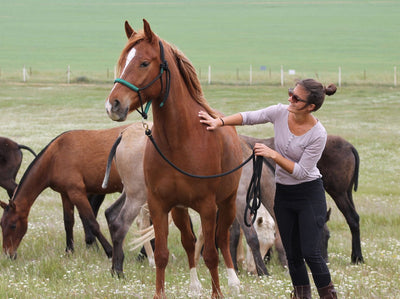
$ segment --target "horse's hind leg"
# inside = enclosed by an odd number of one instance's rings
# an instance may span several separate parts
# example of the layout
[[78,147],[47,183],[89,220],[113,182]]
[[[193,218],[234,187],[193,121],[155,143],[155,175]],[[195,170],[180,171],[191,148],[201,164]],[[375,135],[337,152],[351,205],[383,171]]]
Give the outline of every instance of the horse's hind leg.
[[236,195],[235,193],[234,196],[232,196],[221,203],[218,203],[218,213],[219,213],[217,221],[216,236],[217,244],[220,249],[223,256],[224,260],[227,270],[228,284],[234,291],[239,292],[239,288],[240,282],[235,272],[229,248],[229,230],[235,218],[236,214],[236,207],[235,203]]
[[201,219],[201,224],[204,237],[203,260],[209,270],[211,276],[212,282],[212,298],[218,298],[223,297],[220,288],[218,272],[218,252],[215,243],[216,219],[216,205],[208,206],[204,205],[198,212],[199,212]]
[[230,251],[235,271],[238,271],[237,256],[238,250],[238,246],[240,239],[240,226],[239,222],[235,219],[230,229]]
[[[97,217],[98,211],[105,198],[105,194],[87,194],[87,197],[94,214],[97,219]],[[85,242],[87,246],[88,247],[92,245],[97,245],[96,242],[96,238],[92,231],[91,230],[89,225],[86,220],[81,218],[82,223],[85,235]]]
[[100,227],[95,217],[92,209],[87,199],[86,193],[80,190],[69,190],[68,197],[71,201],[77,208],[79,212],[81,219],[86,219],[87,222],[90,229],[97,238],[102,246],[107,256],[110,257],[112,256],[112,248],[110,244],[101,232]]
[[66,234],[66,247],[65,251],[68,252],[73,252],[74,250],[73,230],[74,222],[74,205],[70,202],[66,194],[61,194],[63,209],[64,226]]
[[345,193],[339,195],[335,194],[331,195],[339,209],[344,216],[350,229],[352,236],[352,242],[351,263],[355,264],[364,262],[361,250],[360,232],[359,221],[359,216],[354,207],[352,199],[351,190],[350,191],[350,195]]
[[172,217],[176,226],[177,226],[181,233],[181,241],[184,248],[187,254],[189,263],[190,273],[190,292],[192,296],[200,296],[202,287],[197,275],[195,259],[194,257],[195,251],[195,247],[196,239],[194,235],[189,214],[187,208],[173,208],[171,211]]
[[139,197],[135,198],[124,192],[117,201],[116,203],[106,210],[106,216],[113,244],[112,253],[112,273],[116,273],[119,277],[123,277],[123,263],[124,259],[123,244],[126,235],[130,228],[132,223],[139,213],[142,206],[145,202],[145,197]]

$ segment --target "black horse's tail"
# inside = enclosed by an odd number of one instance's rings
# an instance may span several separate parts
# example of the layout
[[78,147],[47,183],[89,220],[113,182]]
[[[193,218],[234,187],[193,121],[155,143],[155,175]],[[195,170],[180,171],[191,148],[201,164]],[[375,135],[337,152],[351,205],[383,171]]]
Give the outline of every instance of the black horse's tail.
[[116,140],[112,147],[110,152],[108,158],[105,176],[102,184],[102,188],[105,189],[107,188],[108,183],[111,169],[112,161],[115,155],[116,151],[117,148],[122,138],[122,135],[120,135]]
[[30,147],[23,145],[18,144],[19,149],[24,149],[29,151],[36,157],[37,155]]
[[353,147],[351,148],[355,158],[355,168],[353,177],[354,181],[354,191],[357,191],[358,185],[359,172],[360,160],[358,152],[355,147]]

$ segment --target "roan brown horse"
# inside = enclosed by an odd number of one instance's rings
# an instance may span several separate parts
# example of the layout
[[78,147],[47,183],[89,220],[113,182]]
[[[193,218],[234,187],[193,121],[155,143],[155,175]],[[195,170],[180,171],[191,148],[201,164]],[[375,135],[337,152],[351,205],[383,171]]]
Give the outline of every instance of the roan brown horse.
[[77,207],[86,232],[91,232],[96,236],[103,247],[108,257],[112,255],[112,247],[100,231],[98,222],[86,195],[102,195],[122,191],[123,187],[114,163],[112,164],[109,184],[105,190],[101,186],[107,162],[107,158],[113,144],[125,126],[115,128],[103,130],[75,130],[66,132],[58,136],[44,148],[30,165],[24,174],[13,196],[8,204],[0,202],[4,210],[1,220],[3,239],[3,251],[11,257],[15,258],[17,249],[27,230],[29,210],[41,192],[48,187],[61,194],[64,216],[64,224],[66,232],[66,251],[73,251],[74,247],[73,240],[74,206]]
[[[152,132],[146,131],[155,141],[160,151],[177,167],[191,174],[200,175],[217,175],[232,170],[242,162],[242,155],[238,135],[233,127],[225,127],[210,133],[199,121],[198,112],[203,109],[216,118],[219,114],[210,107],[204,97],[194,67],[183,53],[153,33],[147,21],[143,19],[144,29],[136,33],[126,21],[125,30],[128,40],[119,60],[120,75],[106,102],[106,109],[110,118],[116,121],[124,121],[130,112],[140,107],[143,115],[143,104],[152,101],[153,125]],[[181,173],[166,163],[154,146],[148,140],[144,156],[144,173],[148,196],[148,204],[155,232],[156,291],[153,298],[165,298],[165,271],[168,261],[169,253],[167,245],[168,229],[168,214],[171,210],[174,222],[181,232],[181,240],[188,257],[191,274],[197,276],[194,259],[195,237],[191,229],[189,216],[187,208],[192,208],[200,214],[201,223],[205,238],[203,257],[212,277],[212,298],[218,298],[222,296],[219,283],[218,270],[218,253],[214,243],[216,239],[228,270],[228,285],[238,289],[239,281],[234,270],[229,250],[229,229],[235,217],[235,198],[241,171],[239,170],[222,177],[212,178],[195,178]],[[218,207],[220,212],[216,225],[216,211]]]
[[25,149],[31,152],[35,156],[37,155],[32,149],[24,145],[21,145],[10,139],[4,137],[0,137],[0,186],[6,189],[9,196],[11,198],[17,185],[15,179],[21,164],[23,155],[21,149]]

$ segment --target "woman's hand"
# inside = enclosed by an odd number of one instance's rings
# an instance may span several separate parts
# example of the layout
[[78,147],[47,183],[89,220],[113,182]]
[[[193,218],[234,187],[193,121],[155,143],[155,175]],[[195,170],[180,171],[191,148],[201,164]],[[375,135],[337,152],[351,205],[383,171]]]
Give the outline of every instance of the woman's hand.
[[214,130],[219,127],[223,125],[221,119],[211,117],[207,112],[203,111],[199,111],[198,115],[200,119],[200,122],[205,124],[208,126],[207,129],[208,130]]
[[256,156],[262,156],[268,158],[272,158],[274,161],[276,158],[278,153],[274,150],[265,145],[260,143],[256,143],[254,147],[254,152]]

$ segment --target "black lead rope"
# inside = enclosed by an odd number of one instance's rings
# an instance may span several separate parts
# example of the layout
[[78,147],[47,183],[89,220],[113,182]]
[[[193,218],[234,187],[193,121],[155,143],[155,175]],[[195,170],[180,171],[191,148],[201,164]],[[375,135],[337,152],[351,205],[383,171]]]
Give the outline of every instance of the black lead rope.
[[181,173],[190,177],[195,178],[205,179],[216,178],[224,176],[232,173],[236,171],[242,167],[247,163],[253,158],[254,158],[254,153],[241,164],[235,168],[231,170],[224,173],[212,175],[202,176],[204,175],[195,175],[187,172],[179,168],[170,161],[168,159],[161,151],[155,141],[152,135],[152,133],[150,129],[146,129],[145,133],[149,138],[153,144],[155,148],[160,155],[168,164]]
[[[253,153],[253,173],[248,189],[246,199],[246,206],[244,214],[244,223],[249,227],[254,223],[257,215],[257,211],[261,204],[261,188],[260,186],[262,170],[263,162],[263,156],[257,156],[256,159]],[[252,219],[249,224],[248,219]],[[248,218],[247,216],[248,212],[250,212]]]

